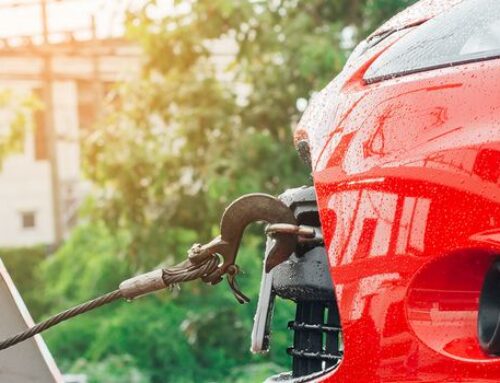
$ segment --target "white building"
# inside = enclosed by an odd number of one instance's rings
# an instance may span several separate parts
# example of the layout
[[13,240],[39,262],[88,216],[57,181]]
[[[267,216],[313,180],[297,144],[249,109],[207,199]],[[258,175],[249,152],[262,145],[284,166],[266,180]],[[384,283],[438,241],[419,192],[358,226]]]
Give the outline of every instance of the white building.
[[[50,89],[52,108],[47,107],[34,113],[34,129],[27,134],[24,152],[8,156],[0,170],[0,247],[13,247],[55,243],[57,237],[54,204],[54,181],[51,174],[53,164],[50,160],[48,134],[54,128],[57,159],[57,180],[59,199],[61,233],[64,238],[74,223],[76,212],[85,192],[81,176],[80,157],[80,139],[82,130],[89,129],[96,118],[103,97],[112,84],[138,72],[140,52],[139,48],[122,39],[111,38],[107,39],[62,42],[47,46],[21,45],[10,47],[6,44],[0,50],[0,89],[10,89],[18,95],[36,94],[43,102],[44,90]],[[46,88],[46,68],[45,59],[48,55],[51,61],[50,86]],[[54,126],[48,128],[45,113],[51,113],[49,120]],[[0,113],[0,124],[7,124],[6,118]]]

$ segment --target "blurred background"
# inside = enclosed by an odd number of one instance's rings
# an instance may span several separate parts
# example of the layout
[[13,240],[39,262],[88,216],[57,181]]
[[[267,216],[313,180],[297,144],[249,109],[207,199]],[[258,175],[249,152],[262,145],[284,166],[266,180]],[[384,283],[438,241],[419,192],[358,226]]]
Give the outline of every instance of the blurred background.
[[[173,264],[183,259],[192,242],[205,242],[218,233],[218,222],[224,207],[235,197],[252,192],[281,193],[284,189],[312,183],[306,166],[301,163],[293,148],[292,131],[312,95],[328,83],[340,70],[355,45],[392,15],[416,1],[408,0],[18,0],[0,0],[0,255],[35,320],[42,320],[50,314],[113,289],[122,279],[162,264]],[[153,382],[259,382],[271,374],[290,369],[285,349],[292,343],[285,324],[294,313],[284,303],[275,314],[272,351],[263,357],[249,354],[250,334],[260,279],[264,245],[261,226],[247,234],[238,261],[246,273],[240,277],[241,288],[252,297],[251,305],[238,305],[225,283],[212,288],[196,282],[179,290],[150,296],[132,304],[113,304],[52,329],[43,335],[55,360],[68,382]]]

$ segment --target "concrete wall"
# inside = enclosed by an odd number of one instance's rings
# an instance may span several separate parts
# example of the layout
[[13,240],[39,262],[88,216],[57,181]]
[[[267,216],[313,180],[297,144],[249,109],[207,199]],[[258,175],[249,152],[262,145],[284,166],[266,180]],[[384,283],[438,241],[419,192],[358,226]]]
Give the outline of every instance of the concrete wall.
[[[52,243],[54,239],[50,177],[50,169],[47,161],[37,162],[25,155],[16,155],[5,161],[0,177],[0,247],[28,246],[43,243]],[[22,213],[35,212],[35,228],[22,228]]]

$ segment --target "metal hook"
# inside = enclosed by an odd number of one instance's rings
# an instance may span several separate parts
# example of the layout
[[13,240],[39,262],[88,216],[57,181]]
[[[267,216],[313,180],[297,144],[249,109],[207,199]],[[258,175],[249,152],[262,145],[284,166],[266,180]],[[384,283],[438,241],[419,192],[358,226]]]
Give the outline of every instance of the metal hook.
[[[282,201],[268,194],[256,193],[240,197],[227,207],[221,219],[220,230],[221,235],[205,245],[195,245],[190,249],[189,257],[194,264],[213,254],[220,254],[222,262],[218,269],[204,278],[205,281],[215,284],[221,281],[224,274],[228,274],[228,281],[236,296],[246,300],[244,295],[240,292],[234,279],[236,274],[231,266],[235,266],[236,258],[245,229],[251,223],[263,221],[269,224],[281,223],[295,225],[297,224],[294,214]],[[297,236],[289,233],[276,233],[272,238],[274,242],[265,264],[265,270],[268,272],[287,259],[295,249],[297,242]]]

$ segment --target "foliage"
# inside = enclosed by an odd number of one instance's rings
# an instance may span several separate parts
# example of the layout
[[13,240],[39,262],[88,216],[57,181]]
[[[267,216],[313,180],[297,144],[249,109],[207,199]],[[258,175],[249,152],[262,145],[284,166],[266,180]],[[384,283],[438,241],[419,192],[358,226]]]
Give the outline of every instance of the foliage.
[[46,309],[39,294],[39,286],[43,283],[40,277],[39,269],[40,265],[47,257],[50,250],[43,246],[20,248],[6,248],[0,249],[0,259],[4,264],[14,283],[19,290],[22,297],[26,304],[29,308],[32,315],[36,317]]
[[379,26],[381,20],[387,20],[393,15],[397,13],[401,10],[408,7],[416,2],[416,0],[368,0],[363,10],[363,14],[365,22],[363,25],[364,35],[368,34],[370,32],[375,29]]
[[89,298],[89,293],[96,295],[105,293],[116,288],[120,281],[129,276],[131,272],[130,264],[124,258],[123,249],[127,241],[127,236],[122,233],[116,233],[112,236],[102,223],[96,222],[91,225],[85,224],[75,230],[69,240],[52,256],[41,265],[40,272],[49,283],[44,292],[44,298],[50,305],[51,310],[56,311]]
[[71,368],[72,373],[76,373],[85,372],[88,383],[100,383],[104,382],[109,383],[148,383],[149,381],[148,377],[144,375],[135,364],[135,362],[129,355],[121,355],[119,356],[112,356],[99,362],[90,362],[84,359],[79,359]]
[[[83,214],[88,223],[80,227],[56,254],[39,267],[45,286],[43,306],[54,311],[112,289],[125,277],[163,262],[172,264],[180,260],[193,242],[205,242],[218,232],[217,224],[224,206],[236,196],[257,191],[277,194],[286,188],[310,182],[308,171],[299,161],[292,147],[292,129],[312,93],[327,84],[341,68],[352,47],[344,41],[348,27],[358,39],[397,9],[408,4],[409,0],[307,0],[240,1],[224,0],[175,1],[176,9],[161,17],[155,16],[159,2],[152,1],[142,10],[129,16],[130,36],[141,44],[145,53],[143,71],[136,80],[118,86],[103,122],[84,140],[85,172],[98,189]],[[199,283],[183,286],[182,291],[147,297],[131,305],[115,304],[48,331],[47,340],[58,361],[74,371],[85,371],[96,381],[129,381],[178,382],[209,381],[246,382],[261,381],[265,375],[289,368],[290,361],[285,351],[291,340],[285,326],[293,316],[293,307],[280,301],[274,320],[275,326],[272,352],[267,356],[254,356],[247,351],[259,284],[263,249],[262,234],[260,230],[247,233],[238,261],[245,272],[240,278],[241,288],[253,298],[251,305],[239,306],[224,283],[211,288]],[[213,52],[221,39],[235,48],[223,67],[214,64]]]
[[26,133],[32,126],[32,113],[41,107],[39,101],[33,96],[22,97],[10,91],[5,90],[0,92],[0,112],[6,121],[6,125],[0,129],[0,171],[4,160],[10,154],[21,152],[24,146],[24,141]]

